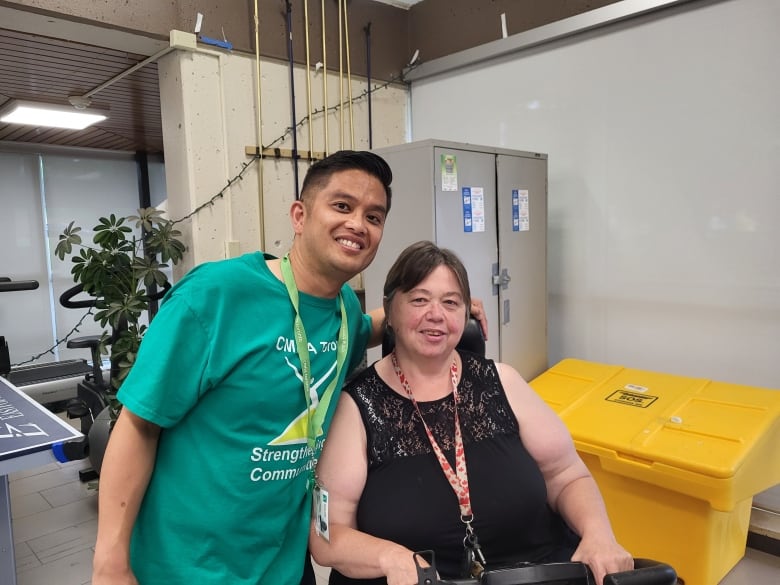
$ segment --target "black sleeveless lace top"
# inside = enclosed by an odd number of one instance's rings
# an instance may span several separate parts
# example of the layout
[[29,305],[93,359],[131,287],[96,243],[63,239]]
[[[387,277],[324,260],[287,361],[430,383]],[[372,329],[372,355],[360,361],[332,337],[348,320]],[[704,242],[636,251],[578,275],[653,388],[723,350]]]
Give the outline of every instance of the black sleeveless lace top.
[[[517,420],[507,400],[494,362],[466,352],[460,352],[463,364],[458,391],[458,411],[465,448],[475,530],[488,564],[492,568],[524,561],[541,562],[569,560],[576,544],[561,518],[548,507],[545,483],[536,463],[526,450],[520,438]],[[434,549],[437,567],[442,578],[461,577],[464,556],[463,541],[465,534],[456,497],[433,453],[423,425],[411,401],[392,390],[370,366],[344,389],[357,402],[367,434],[368,472],[366,484],[358,506],[357,521],[359,529],[372,535],[399,543],[414,551]],[[448,459],[454,466],[454,401],[451,393],[443,399],[418,403],[422,415]],[[332,571],[330,585],[344,585],[358,582]],[[382,579],[365,582],[383,583]]]

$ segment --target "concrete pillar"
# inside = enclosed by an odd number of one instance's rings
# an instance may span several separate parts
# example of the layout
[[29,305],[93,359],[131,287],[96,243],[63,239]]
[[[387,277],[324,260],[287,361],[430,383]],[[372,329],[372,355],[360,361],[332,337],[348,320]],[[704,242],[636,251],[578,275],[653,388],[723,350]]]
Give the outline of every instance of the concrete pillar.
[[[159,60],[159,72],[169,214],[171,218],[183,218],[213,199],[212,203],[189,219],[177,224],[189,246],[185,261],[176,268],[177,278],[192,267],[203,262],[220,259],[239,251],[232,228],[233,189],[227,187],[228,182],[236,173],[229,160],[229,140],[226,117],[229,105],[225,103],[226,86],[223,76],[222,55],[216,53],[176,51]],[[252,109],[251,103],[243,115],[251,128]],[[255,220],[248,228],[257,235],[260,230],[256,213]],[[212,199],[221,192],[223,196]]]

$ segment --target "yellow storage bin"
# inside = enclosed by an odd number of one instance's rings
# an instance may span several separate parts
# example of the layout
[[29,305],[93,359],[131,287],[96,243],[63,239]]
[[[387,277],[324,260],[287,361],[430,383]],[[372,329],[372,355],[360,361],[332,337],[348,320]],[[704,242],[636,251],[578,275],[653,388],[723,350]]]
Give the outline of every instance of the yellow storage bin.
[[753,495],[780,483],[780,391],[652,372],[567,358],[529,382],[535,391],[559,414],[571,432],[577,450],[600,486],[617,538],[634,556],[652,558],[673,565],[686,585],[716,585],[744,555]]

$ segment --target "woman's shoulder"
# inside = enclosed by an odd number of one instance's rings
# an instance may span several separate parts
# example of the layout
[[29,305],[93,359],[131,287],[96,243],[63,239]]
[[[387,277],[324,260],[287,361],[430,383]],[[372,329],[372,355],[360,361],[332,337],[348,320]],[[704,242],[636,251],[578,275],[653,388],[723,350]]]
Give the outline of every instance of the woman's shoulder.
[[402,400],[402,397],[389,387],[378,371],[377,367],[378,361],[353,376],[344,387],[344,391],[350,395],[359,405],[375,408],[379,403],[383,404],[389,401],[393,401]]
[[363,393],[377,386],[380,379],[376,372],[376,362],[352,374],[345,383],[344,391],[354,397],[358,393]]
[[468,351],[469,350],[458,349],[462,364],[462,369],[465,375],[475,376],[482,379],[483,378],[493,379],[499,377],[498,367],[500,364],[491,359],[479,354]]

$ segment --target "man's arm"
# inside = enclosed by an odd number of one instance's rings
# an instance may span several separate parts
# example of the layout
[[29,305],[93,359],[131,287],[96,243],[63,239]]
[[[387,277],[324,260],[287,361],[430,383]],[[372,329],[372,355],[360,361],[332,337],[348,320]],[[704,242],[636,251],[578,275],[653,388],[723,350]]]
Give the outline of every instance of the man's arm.
[[487,318],[482,301],[477,298],[472,298],[471,301],[470,313],[480,324],[485,341],[488,339],[488,323]]
[[368,347],[374,347],[378,346],[382,343],[385,327],[385,312],[383,307],[376,308],[368,313],[371,317],[372,327],[371,334],[369,340]]
[[123,408],[110,436],[100,474],[98,528],[93,565],[92,585],[109,584],[137,584],[131,570],[129,555],[131,533],[154,467],[160,428]]

